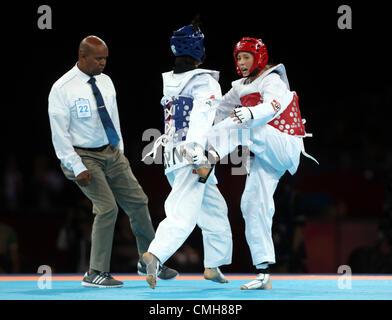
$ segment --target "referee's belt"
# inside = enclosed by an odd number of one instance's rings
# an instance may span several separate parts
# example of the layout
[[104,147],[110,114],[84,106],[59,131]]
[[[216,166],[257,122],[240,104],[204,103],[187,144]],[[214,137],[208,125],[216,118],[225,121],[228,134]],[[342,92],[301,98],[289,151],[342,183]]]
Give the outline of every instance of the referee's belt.
[[96,152],[100,152],[106,149],[109,145],[110,144],[107,144],[100,147],[94,148],[87,148],[74,146],[75,149],[79,149],[83,150]]

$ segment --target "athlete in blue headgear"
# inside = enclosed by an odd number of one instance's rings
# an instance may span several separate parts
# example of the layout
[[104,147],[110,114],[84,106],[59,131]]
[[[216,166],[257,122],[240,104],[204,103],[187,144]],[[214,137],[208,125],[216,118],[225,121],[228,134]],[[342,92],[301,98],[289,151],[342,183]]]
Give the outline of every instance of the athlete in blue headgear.
[[216,107],[222,96],[220,86],[218,82],[219,72],[198,68],[205,58],[204,36],[196,22],[174,31],[170,42],[171,48],[176,57],[173,71],[163,73],[163,97],[161,101],[164,110],[165,132],[155,145],[154,151],[161,143],[164,147],[164,155],[165,173],[172,189],[165,203],[166,218],[159,224],[155,236],[143,258],[147,266],[147,281],[151,288],[155,288],[159,263],[163,263],[172,256],[185,241],[197,225],[202,229],[204,252],[205,279],[221,283],[228,282],[219,269],[221,265],[230,264],[232,256],[232,238],[225,200],[216,186],[217,181],[213,172],[205,183],[200,183],[198,175],[196,171],[198,163],[194,163],[193,158],[201,158],[199,153],[204,153],[206,142],[205,136],[212,126],[214,120]]

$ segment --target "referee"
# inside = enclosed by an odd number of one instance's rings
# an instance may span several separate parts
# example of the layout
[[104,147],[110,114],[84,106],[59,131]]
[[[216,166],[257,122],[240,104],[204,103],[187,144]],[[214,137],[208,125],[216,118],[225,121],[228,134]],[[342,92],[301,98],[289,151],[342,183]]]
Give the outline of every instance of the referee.
[[[148,208],[148,199],[132,172],[128,161],[124,154],[124,144],[121,134],[115,89],[110,77],[102,73],[105,67],[108,55],[108,49],[104,41],[95,36],[88,36],[80,42],[78,63],[54,83],[49,94],[49,106],[48,110],[53,143],[56,154],[61,162],[61,167],[66,177],[76,183],[84,194],[92,201],[94,218],[91,237],[90,268],[83,277],[82,285],[90,287],[121,287],[123,283],[113,278],[109,272],[114,229],[118,211],[117,203],[129,217],[131,228],[136,238],[140,258],[148,247],[155,235]],[[158,276],[164,280],[175,278],[179,273],[161,264]],[[140,259],[137,268],[140,275],[146,275],[146,267]]]

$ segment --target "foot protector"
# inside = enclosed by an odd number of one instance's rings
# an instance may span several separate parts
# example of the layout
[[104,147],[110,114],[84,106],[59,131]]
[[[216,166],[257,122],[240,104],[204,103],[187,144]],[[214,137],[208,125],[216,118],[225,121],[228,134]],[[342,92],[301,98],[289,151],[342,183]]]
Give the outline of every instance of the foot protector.
[[223,274],[218,267],[214,268],[205,268],[204,274],[204,278],[207,280],[209,280],[220,283],[227,283],[229,282],[225,276]]
[[256,279],[252,281],[241,286],[241,290],[267,290],[272,289],[272,287],[269,274],[260,273]]
[[149,284],[152,289],[155,289],[156,284],[157,274],[159,267],[159,262],[158,258],[153,255],[153,254],[149,252],[145,252],[142,257],[143,261],[146,265],[146,269],[147,273],[146,280]]

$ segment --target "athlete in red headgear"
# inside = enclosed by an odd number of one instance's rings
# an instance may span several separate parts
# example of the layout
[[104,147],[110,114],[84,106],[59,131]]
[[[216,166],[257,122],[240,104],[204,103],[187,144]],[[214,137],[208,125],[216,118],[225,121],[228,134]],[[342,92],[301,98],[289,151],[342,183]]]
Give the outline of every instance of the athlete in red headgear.
[[249,75],[258,75],[264,68],[268,62],[268,56],[267,49],[265,45],[261,39],[256,39],[247,37],[243,37],[236,45],[233,53],[236,66],[237,72],[240,76],[244,76],[238,64],[238,52],[247,52],[253,55],[253,63],[249,71]]
[[[253,263],[257,270],[258,275],[256,279],[242,286],[241,289],[271,289],[269,265],[275,263],[275,256],[271,230],[274,211],[274,201],[273,196],[280,178],[287,170],[293,175],[297,170],[299,164],[301,152],[316,161],[304,152],[303,137],[310,135],[305,133],[304,121],[301,116],[297,94],[290,90],[284,64],[272,65],[268,64],[267,48],[261,39],[244,37],[236,45],[234,51],[234,58],[238,74],[243,77],[233,82],[231,90],[225,94],[218,107],[215,119],[215,124],[210,132],[208,140],[210,148],[218,154],[217,160],[221,159],[233,151],[238,145],[247,146],[253,155],[251,158],[244,192],[241,201],[241,208],[245,222],[245,234],[251,253]],[[207,166],[198,172],[201,177],[206,179],[211,169]]]

